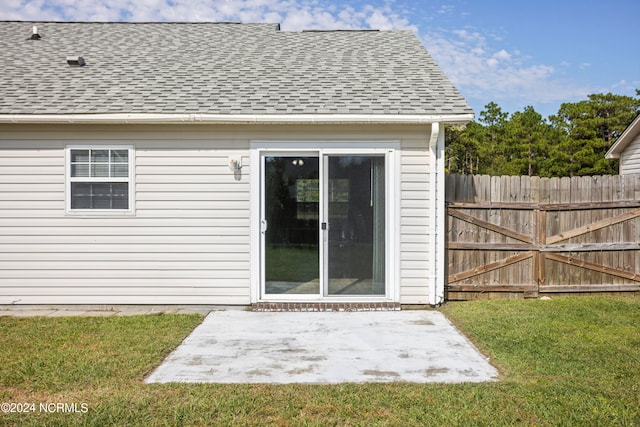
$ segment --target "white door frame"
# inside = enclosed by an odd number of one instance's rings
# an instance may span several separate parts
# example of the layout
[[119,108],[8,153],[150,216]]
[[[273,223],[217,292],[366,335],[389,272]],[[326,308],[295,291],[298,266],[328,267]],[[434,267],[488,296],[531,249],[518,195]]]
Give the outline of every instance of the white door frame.
[[[265,141],[257,140],[250,143],[250,198],[251,202],[250,213],[250,274],[251,280],[250,295],[251,303],[300,300],[301,301],[346,302],[399,302],[400,246],[400,141],[374,141],[368,140],[346,141]],[[323,296],[323,289],[316,295],[296,295],[288,296],[278,295],[276,299],[264,298],[263,268],[262,229],[261,223],[263,200],[264,195],[262,190],[263,170],[262,160],[264,153],[274,154],[305,153],[318,155],[322,165],[322,158],[326,155],[370,155],[385,154],[386,228],[385,254],[386,296]]]

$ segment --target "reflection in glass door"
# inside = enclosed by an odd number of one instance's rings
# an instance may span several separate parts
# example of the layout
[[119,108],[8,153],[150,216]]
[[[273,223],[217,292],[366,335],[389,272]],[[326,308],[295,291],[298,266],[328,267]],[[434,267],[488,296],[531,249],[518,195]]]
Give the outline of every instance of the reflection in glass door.
[[326,187],[326,204],[325,209],[328,226],[328,238],[325,245],[325,270],[327,274],[326,295],[385,295],[385,172],[383,156],[328,156],[324,162],[328,169]]
[[320,198],[319,175],[319,158],[298,156],[264,156],[264,202],[263,225],[265,294],[320,294],[319,254],[319,214]]

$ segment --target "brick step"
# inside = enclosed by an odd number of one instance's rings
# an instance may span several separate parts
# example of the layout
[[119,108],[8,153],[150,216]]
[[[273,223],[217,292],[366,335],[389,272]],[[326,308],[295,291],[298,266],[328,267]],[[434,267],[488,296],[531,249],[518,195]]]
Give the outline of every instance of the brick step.
[[257,303],[252,305],[252,311],[267,312],[348,312],[371,311],[398,311],[402,308],[399,303],[388,302],[366,303],[295,303],[291,302],[281,303]]

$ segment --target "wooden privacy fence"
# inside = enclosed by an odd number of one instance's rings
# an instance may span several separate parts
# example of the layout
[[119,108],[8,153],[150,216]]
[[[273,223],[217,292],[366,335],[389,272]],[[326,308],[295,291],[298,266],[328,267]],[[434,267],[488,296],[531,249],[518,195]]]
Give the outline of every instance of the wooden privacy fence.
[[640,292],[640,175],[551,178],[508,176],[448,175],[446,180],[448,293],[447,298],[451,300],[483,297],[535,297],[542,293]]

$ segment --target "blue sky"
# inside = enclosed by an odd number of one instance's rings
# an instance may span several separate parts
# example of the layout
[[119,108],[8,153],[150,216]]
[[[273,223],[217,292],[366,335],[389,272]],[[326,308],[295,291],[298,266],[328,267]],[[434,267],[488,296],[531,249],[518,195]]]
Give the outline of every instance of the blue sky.
[[561,103],[581,101],[593,92],[635,96],[635,89],[640,87],[640,56],[636,50],[637,20],[640,15],[640,0],[611,0],[607,2],[591,0],[548,0],[526,1],[504,0],[329,0],[112,0],[104,3],[94,0],[0,0],[0,20],[113,21],[227,21],[280,23],[284,31],[308,29],[346,29],[363,28],[412,30],[470,103],[477,116],[488,102],[496,102],[504,111],[512,113],[530,105],[545,117],[556,113]]

